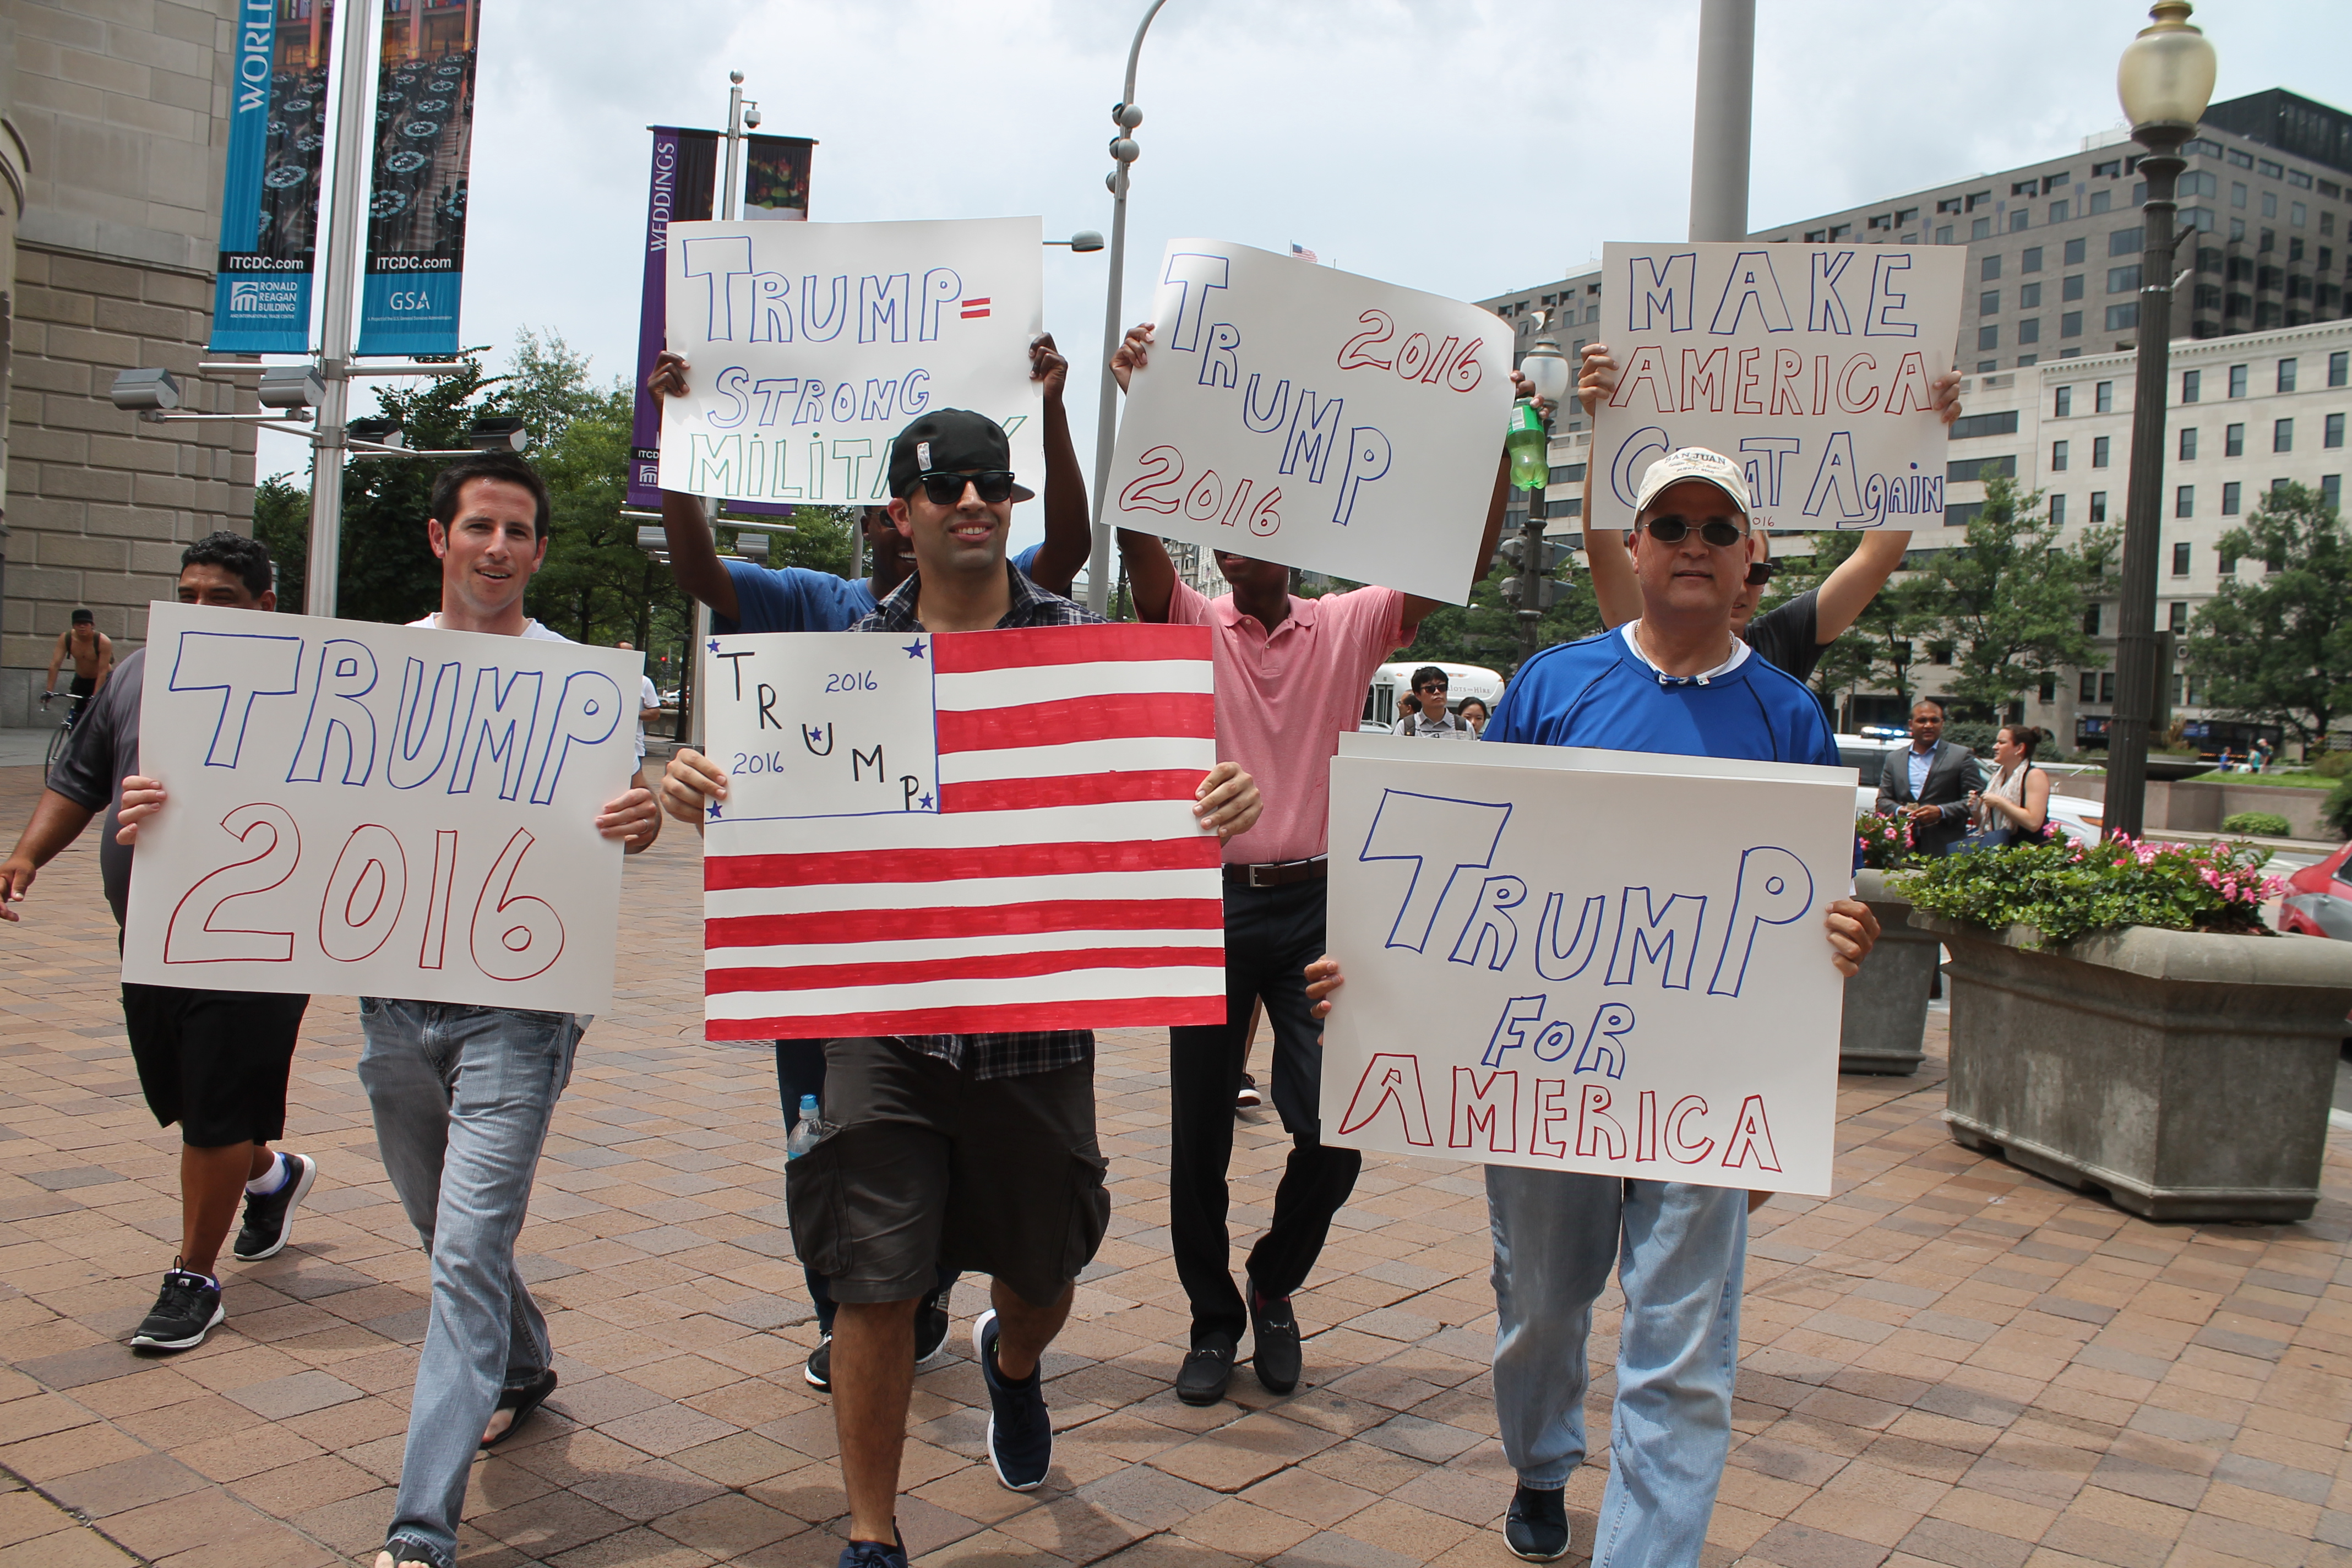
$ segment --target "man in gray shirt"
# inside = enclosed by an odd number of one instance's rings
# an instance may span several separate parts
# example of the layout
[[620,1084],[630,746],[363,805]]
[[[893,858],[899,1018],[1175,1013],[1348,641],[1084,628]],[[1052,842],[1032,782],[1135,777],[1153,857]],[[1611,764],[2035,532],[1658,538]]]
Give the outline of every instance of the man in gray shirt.
[[[319,1167],[310,1157],[269,1148],[283,1133],[291,1058],[308,995],[202,990],[125,983],[121,989],[126,1026],[142,1090],[160,1125],[182,1125],[183,1238],[152,1310],[130,1341],[134,1348],[160,1352],[193,1349],[226,1317],[215,1261],[241,1197],[246,1216],[232,1255],[242,1262],[274,1257],[287,1244],[293,1212],[311,1188]],[[125,658],[90,702],[15,849],[0,870],[0,920],[20,919],[5,903],[24,900],[41,868],[71,843],[100,809],[107,813],[99,859],[106,895],[120,925],[126,910],[133,850],[117,838],[124,778],[138,774],[144,648]],[[267,612],[276,609],[268,552],[256,540],[220,531],[187,547],[177,586],[179,602]]]

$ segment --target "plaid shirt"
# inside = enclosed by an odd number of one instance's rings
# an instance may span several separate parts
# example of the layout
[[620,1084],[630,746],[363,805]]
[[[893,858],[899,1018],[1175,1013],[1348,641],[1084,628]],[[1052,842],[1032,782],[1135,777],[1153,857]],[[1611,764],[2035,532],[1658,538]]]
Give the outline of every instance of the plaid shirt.
[[[970,1035],[899,1036],[908,1048],[944,1061],[960,1070],[972,1065],[977,1079],[986,1079],[1041,1073],[1092,1060],[1094,1035],[1086,1029]],[[1105,618],[1069,600],[1045,591],[1008,563],[1012,603],[996,629],[1101,624]],[[925,630],[916,612],[920,589],[919,575],[911,575],[854,629],[902,634]]]

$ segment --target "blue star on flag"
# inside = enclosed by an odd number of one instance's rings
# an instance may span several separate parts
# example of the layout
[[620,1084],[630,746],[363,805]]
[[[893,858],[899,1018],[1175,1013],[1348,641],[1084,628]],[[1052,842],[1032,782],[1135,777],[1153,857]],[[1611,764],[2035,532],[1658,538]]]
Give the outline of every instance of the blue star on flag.
[[929,811],[933,809],[933,796],[928,794],[920,797],[920,807],[925,811]]
[[720,646],[718,640],[714,638],[708,645],[709,650],[715,654],[719,652]]
[[904,645],[904,649],[910,658],[919,658],[923,657],[925,652],[925,645],[919,639],[908,645]]
[[720,819],[722,809],[721,803],[714,801],[708,805],[706,811],[707,819],[714,821]]

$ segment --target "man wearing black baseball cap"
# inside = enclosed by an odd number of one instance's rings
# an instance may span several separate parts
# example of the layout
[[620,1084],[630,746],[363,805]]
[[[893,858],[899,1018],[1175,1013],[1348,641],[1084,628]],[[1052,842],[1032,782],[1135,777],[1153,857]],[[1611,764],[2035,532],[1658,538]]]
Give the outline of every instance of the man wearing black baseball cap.
[[[1052,1434],[1039,1362],[1069,1312],[1076,1277],[1097,1250],[1110,1215],[1095,1123],[1091,1030],[828,1039],[823,1136],[787,1168],[787,1199],[795,1248],[822,1267],[837,1308],[830,1365],[843,1479],[852,1514],[841,1568],[905,1568],[894,1515],[913,1372],[914,1312],[940,1265],[992,1275],[992,1309],[974,1323],[974,1349],[992,1403],[986,1452],[1003,1485],[1024,1492],[1043,1484],[1051,1465]],[[1004,558],[1013,502],[1030,493],[1015,480],[1005,431],[977,412],[939,408],[912,422],[896,437],[888,460],[891,518],[914,552],[917,569],[856,629],[906,635],[1085,625],[1103,618],[1041,587]],[[1201,782],[1193,812],[1203,827],[1228,838],[1254,826],[1261,809],[1255,784],[1235,763],[1220,762]],[[725,798],[725,774],[707,757],[683,751],[668,765],[662,794],[670,814],[699,826],[706,800]]]

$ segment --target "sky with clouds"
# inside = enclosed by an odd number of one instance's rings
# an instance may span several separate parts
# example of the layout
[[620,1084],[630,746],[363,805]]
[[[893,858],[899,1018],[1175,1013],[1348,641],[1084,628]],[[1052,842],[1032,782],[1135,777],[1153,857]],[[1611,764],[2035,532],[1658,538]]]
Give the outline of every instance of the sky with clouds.
[[[520,328],[561,333],[603,379],[627,374],[634,363],[650,124],[723,126],[729,70],[741,69],[769,132],[815,137],[811,216],[824,221],[1042,215],[1047,236],[1109,227],[1109,117],[1143,0],[486,0],[464,293],[464,338],[501,363]],[[1125,293],[1133,314],[1168,238],[1209,236],[1282,251],[1296,241],[1349,271],[1472,300],[1559,278],[1597,257],[1603,240],[1677,237],[1686,231],[1698,0],[1604,6],[1540,0],[1167,0],[1142,48]],[[2147,16],[2128,0],[1759,0],[1750,221],[1769,226],[2073,151],[2084,134],[2118,125],[2115,59]],[[2218,100],[2276,86],[2352,109],[2352,7],[2338,0],[2209,0],[2195,15],[2219,53]],[[1046,323],[1072,361],[1072,420],[1089,474],[1108,257],[1045,251]],[[308,467],[301,443],[264,434],[261,473]],[[1016,517],[1016,542],[1035,537],[1034,504]]]

